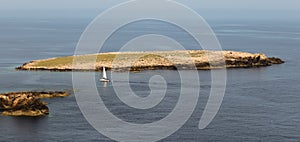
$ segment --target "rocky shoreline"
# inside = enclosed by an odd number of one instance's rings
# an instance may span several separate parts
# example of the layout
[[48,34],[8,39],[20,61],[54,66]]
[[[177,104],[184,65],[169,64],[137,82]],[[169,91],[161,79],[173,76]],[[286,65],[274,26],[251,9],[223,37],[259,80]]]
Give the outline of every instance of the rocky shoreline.
[[46,98],[65,97],[69,95],[69,93],[56,91],[56,92],[51,91],[49,92],[32,92],[28,91],[30,92],[15,92],[0,94],[0,108],[2,115],[7,116],[29,116],[33,117],[40,116],[44,116],[49,114],[49,110],[47,106],[45,105],[48,104],[40,99]]
[[[229,51],[216,51],[194,50],[189,50],[187,51],[163,51],[141,52],[119,52],[103,53],[92,55],[62,57],[40,60],[33,61],[26,63],[21,66],[16,68],[18,70],[31,70],[35,71],[39,70],[56,71],[101,71],[103,66],[109,70],[120,71],[162,70],[191,69],[204,70],[224,68],[246,68],[257,67],[270,66],[274,64],[281,64],[285,62],[279,58],[272,57],[268,57],[264,54],[254,54],[245,52]],[[73,58],[79,58],[75,60],[81,61],[75,66],[73,66]]]

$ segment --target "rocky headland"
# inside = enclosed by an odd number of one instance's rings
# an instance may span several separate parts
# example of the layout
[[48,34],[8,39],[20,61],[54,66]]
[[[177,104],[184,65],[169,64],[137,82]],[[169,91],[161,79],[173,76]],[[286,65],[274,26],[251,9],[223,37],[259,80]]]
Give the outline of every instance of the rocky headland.
[[2,115],[9,116],[42,116],[47,115],[49,114],[49,110],[47,106],[45,105],[48,104],[40,99],[45,98],[63,97],[68,96],[68,93],[64,92],[10,92],[12,93],[8,93],[0,94],[0,108]]

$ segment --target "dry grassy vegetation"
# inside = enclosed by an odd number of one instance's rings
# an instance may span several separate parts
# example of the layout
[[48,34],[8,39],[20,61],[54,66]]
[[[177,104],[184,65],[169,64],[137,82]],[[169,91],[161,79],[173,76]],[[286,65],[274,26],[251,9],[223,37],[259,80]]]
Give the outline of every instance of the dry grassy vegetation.
[[[89,70],[98,69],[104,67],[116,69],[127,68],[145,68],[158,66],[161,67],[170,67],[176,65],[186,65],[197,64],[204,69],[211,68],[208,64],[213,62],[217,63],[221,63],[226,61],[232,63],[229,67],[235,67],[235,62],[243,61],[244,66],[250,66],[252,61],[259,57],[259,60],[267,60],[267,56],[263,54],[253,54],[244,52],[228,51],[215,51],[193,50],[188,50],[186,51],[163,51],[141,52],[116,52],[95,54],[91,55],[73,56],[53,58],[42,60],[38,60],[27,63],[20,67],[21,69],[30,70],[37,70],[41,69],[48,70],[73,70],[71,69],[80,70]],[[238,66],[243,67],[239,62]],[[248,59],[250,61],[249,65],[247,63]],[[77,63],[73,65],[74,61]],[[215,67],[218,68],[218,66]]]

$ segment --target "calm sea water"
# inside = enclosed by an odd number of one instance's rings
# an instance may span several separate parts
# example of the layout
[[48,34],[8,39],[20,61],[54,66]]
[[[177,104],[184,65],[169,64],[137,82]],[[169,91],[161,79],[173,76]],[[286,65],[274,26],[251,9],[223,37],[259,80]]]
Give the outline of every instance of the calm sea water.
[[[299,72],[300,66],[299,56],[300,52],[300,22],[264,21],[248,21],[209,21],[216,33],[224,49],[252,52],[261,52],[271,56],[279,57],[285,60],[285,64],[263,68],[243,69],[231,69],[227,70],[228,77],[226,94],[220,110],[213,122],[205,130],[199,130],[197,127],[210,90],[210,71],[198,71],[201,78],[201,91],[198,105],[189,121],[178,131],[162,141],[295,141],[300,141],[300,94],[300,77]],[[38,71],[34,72],[22,71],[15,71],[14,67],[18,66],[25,62],[32,60],[60,56],[72,55],[79,37],[91,19],[42,19],[38,18],[26,19],[5,18],[0,21],[0,92],[5,92],[31,90],[72,90],[72,74],[68,72],[56,72]],[[70,97],[63,98],[47,99],[51,115],[40,118],[8,117],[0,116],[0,141],[110,141],[110,139],[100,134],[85,120],[76,103],[75,97],[72,93]],[[110,83],[105,87],[98,83],[98,89],[112,112],[119,117],[130,122],[147,123],[161,118],[171,111],[178,97],[181,86],[177,71],[147,71],[139,73],[131,73],[131,87],[138,95],[147,96],[150,90],[148,85],[149,77],[158,74],[167,78],[168,86],[167,96],[163,103],[154,111],[148,112],[134,111],[120,103],[114,95],[113,87]],[[129,36],[140,31],[150,31],[164,25],[148,22],[146,26],[138,25],[134,28],[130,27],[124,29],[122,35],[116,41],[102,51],[115,51],[117,43],[125,39],[124,34]],[[167,34],[183,35],[178,31],[165,27],[163,31]],[[198,49],[192,43],[187,49]],[[189,41],[183,41],[189,45]]]

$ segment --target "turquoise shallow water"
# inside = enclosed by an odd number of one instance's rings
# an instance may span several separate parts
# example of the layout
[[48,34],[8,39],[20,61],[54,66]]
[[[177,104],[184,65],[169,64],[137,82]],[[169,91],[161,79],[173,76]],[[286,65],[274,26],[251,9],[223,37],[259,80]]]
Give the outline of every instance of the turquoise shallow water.
[[[299,103],[300,99],[299,93],[300,89],[299,63],[300,27],[296,24],[285,25],[271,22],[255,22],[239,21],[225,22],[211,21],[213,28],[217,34],[224,49],[252,52],[261,52],[284,59],[287,63],[264,68],[242,69],[231,69],[227,70],[228,77],[225,97],[220,110],[213,122],[205,129],[200,131],[197,127],[210,89],[210,71],[199,71],[201,82],[201,90],[199,102],[192,116],[184,126],[174,134],[168,137],[164,141],[267,141],[299,141],[300,121]],[[0,92],[32,90],[72,90],[72,74],[68,72],[55,72],[39,71],[35,72],[21,71],[15,71],[14,67],[31,60],[51,57],[72,55],[78,39],[89,20],[85,19],[71,19],[71,23],[60,19],[34,19],[30,20],[14,19],[7,19],[0,23],[0,50]],[[50,115],[42,118],[17,118],[0,116],[0,141],[111,141],[106,137],[100,134],[85,120],[79,109],[73,94],[65,98],[46,99],[50,110]],[[150,111],[135,111],[125,106],[116,99],[113,87],[109,84],[105,87],[98,83],[98,89],[110,110],[118,117],[130,122],[147,123],[161,119],[171,111],[178,98],[180,84],[177,71],[146,71],[139,73],[131,73],[131,87],[138,95],[145,96],[149,93],[148,81],[151,76],[159,74],[167,78],[168,88],[166,99],[157,108]],[[155,29],[154,27],[165,26],[155,23],[147,22],[149,29]],[[137,29],[126,29],[123,34],[129,34],[136,30],[144,30],[139,26]],[[168,29],[167,32],[181,35],[178,31]],[[117,48],[107,48],[103,51],[113,51]],[[190,45],[190,49],[195,49],[196,45]]]

